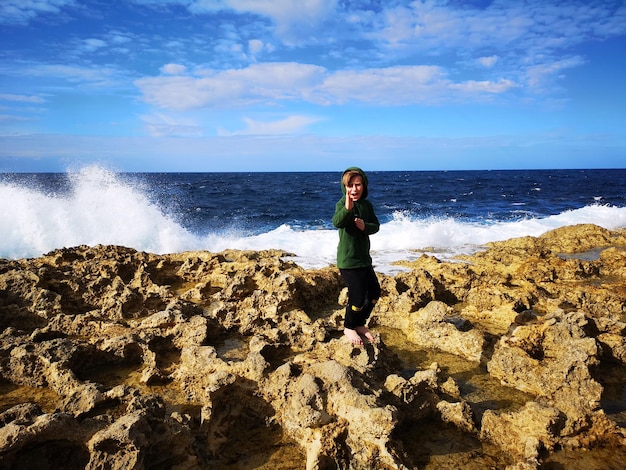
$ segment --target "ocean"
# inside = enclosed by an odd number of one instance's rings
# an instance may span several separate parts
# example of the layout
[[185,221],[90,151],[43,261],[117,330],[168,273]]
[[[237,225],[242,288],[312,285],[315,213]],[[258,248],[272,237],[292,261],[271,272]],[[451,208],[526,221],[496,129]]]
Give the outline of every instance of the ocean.
[[[331,222],[335,204],[342,195],[340,185],[341,172],[263,173],[117,173],[99,166],[88,166],[66,173],[0,173],[0,257],[13,259],[37,257],[58,248],[80,245],[115,244],[159,254],[196,250],[221,251],[227,249],[281,249],[293,254],[290,258],[305,268],[320,268],[334,263],[338,235]],[[373,262],[380,273],[392,274],[402,271],[393,261],[416,259],[425,252],[444,260],[478,251],[487,242],[525,236],[538,236],[550,230],[567,225],[590,223],[610,229],[626,228],[626,169],[603,170],[413,171],[369,171],[369,195],[381,223],[381,231],[371,237]]]

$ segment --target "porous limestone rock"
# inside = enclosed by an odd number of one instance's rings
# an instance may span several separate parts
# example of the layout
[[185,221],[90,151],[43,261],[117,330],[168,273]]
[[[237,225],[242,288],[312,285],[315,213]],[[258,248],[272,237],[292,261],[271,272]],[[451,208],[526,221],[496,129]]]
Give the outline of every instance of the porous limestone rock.
[[[544,235],[490,243],[483,250],[448,263],[426,255],[402,264],[407,270],[394,276],[379,274],[383,292],[369,323],[380,338],[375,344],[352,345],[342,338],[345,287],[335,267],[304,271],[282,251],[191,252],[157,255],[115,246],[61,248],[36,259],[0,260],[0,428],[0,467],[9,469],[26,468],[145,468],[231,468],[235,461],[241,468],[304,469],[379,469],[431,468],[410,431],[415,424],[437,423],[499,448],[502,455],[498,465],[512,469],[540,468],[544,459],[561,449],[584,449],[608,445],[616,459],[626,454],[624,431],[603,407],[606,378],[597,371],[626,362],[626,233],[585,225],[557,229]],[[475,403],[465,377],[436,363],[407,364],[376,330],[379,325],[402,332],[407,348],[453,354],[510,388],[526,392],[526,404],[499,410],[497,402]],[[477,453],[459,453],[459,464],[475,459]]]

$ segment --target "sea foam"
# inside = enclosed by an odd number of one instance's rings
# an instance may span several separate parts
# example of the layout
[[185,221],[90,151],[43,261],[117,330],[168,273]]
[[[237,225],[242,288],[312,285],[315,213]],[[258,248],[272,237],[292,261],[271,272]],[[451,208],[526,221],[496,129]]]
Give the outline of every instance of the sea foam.
[[87,167],[75,173],[69,173],[71,189],[67,194],[47,193],[40,189],[21,186],[9,183],[0,183],[0,197],[3,202],[0,211],[0,237],[2,241],[0,256],[8,258],[34,257],[56,248],[80,245],[113,244],[128,246],[142,250],[162,253],[182,250],[194,243],[194,237],[151,202],[143,192],[125,183],[114,173],[98,167]]
[[[297,223],[285,223],[254,235],[234,230],[197,234],[191,232],[176,220],[176,214],[170,214],[150,199],[150,189],[97,166],[91,166],[69,174],[69,190],[61,193],[4,180],[0,185],[0,257],[15,259],[39,256],[54,249],[79,245],[114,244],[160,254],[192,250],[222,251],[226,249],[280,249],[292,254],[295,261],[306,268],[318,268],[334,263],[338,236],[336,230],[327,228],[301,229]],[[590,223],[610,229],[626,227],[626,208],[595,204],[543,218],[531,217],[515,221],[469,222],[449,217],[420,218],[405,212],[395,212],[391,220],[382,224],[379,232],[371,237],[373,259],[378,271],[391,273],[400,270],[392,265],[393,261],[418,258],[424,252],[449,260],[458,254],[476,252],[484,243],[524,236],[538,236],[550,230],[567,225]]]

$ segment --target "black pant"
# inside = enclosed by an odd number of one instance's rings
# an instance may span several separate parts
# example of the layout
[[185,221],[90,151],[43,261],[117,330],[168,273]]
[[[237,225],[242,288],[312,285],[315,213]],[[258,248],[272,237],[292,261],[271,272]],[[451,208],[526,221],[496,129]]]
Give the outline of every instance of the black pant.
[[348,269],[340,269],[340,273],[348,288],[348,303],[346,310],[344,322],[344,326],[350,329],[354,329],[359,326],[365,326],[367,320],[372,312],[375,302],[380,298],[381,290],[379,282],[373,268],[371,267]]

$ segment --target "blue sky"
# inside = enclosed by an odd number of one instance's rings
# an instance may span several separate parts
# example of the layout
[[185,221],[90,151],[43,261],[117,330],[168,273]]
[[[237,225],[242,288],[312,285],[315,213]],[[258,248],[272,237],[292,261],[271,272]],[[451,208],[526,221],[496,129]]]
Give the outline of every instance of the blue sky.
[[371,170],[517,169],[522,168],[625,168],[626,156],[626,4],[623,0],[527,1],[452,0],[448,1],[303,0],[1,0],[0,11],[0,171],[62,171],[94,162],[122,171],[331,171],[355,164]]

